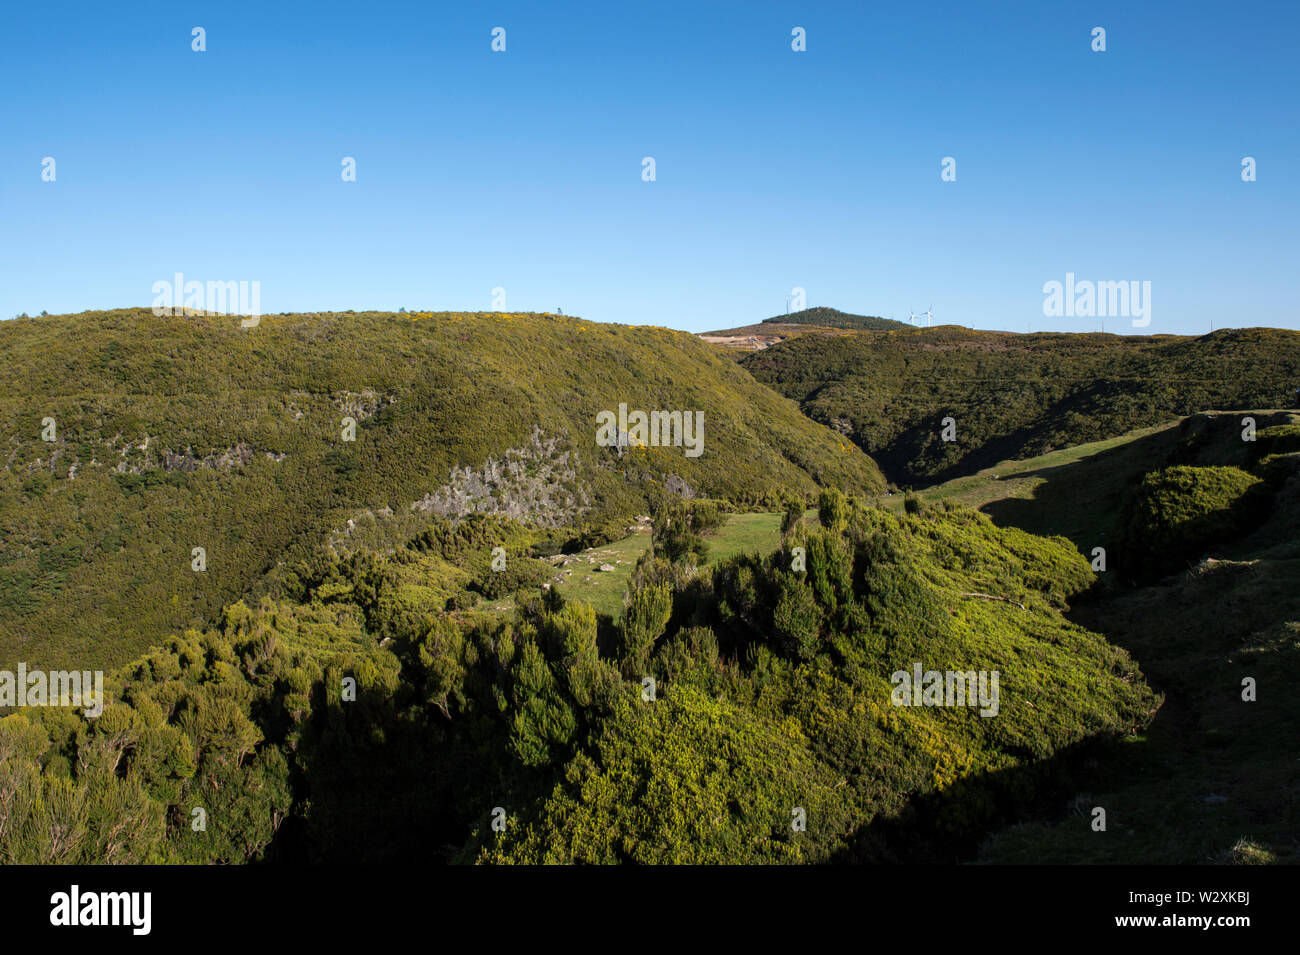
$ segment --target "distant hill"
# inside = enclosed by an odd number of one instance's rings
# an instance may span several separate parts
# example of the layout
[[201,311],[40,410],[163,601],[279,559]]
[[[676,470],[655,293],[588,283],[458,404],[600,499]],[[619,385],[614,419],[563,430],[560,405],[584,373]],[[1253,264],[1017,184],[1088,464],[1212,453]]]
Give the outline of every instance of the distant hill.
[[699,337],[711,344],[739,350],[760,350],[782,341],[807,334],[833,334],[854,331],[886,331],[912,328],[909,324],[876,317],[856,315],[825,307],[818,307],[765,319],[757,324],[703,333]]
[[[257,328],[243,329],[235,317],[157,317],[141,309],[0,321],[0,634],[0,666],[22,659],[45,664],[118,664],[175,633],[210,620],[279,563],[364,530],[369,546],[390,549],[437,518],[490,513],[571,536],[609,522],[618,531],[659,495],[704,495],[743,504],[774,503],[785,490],[810,497],[823,482],[874,494],[885,483],[871,459],[690,334],[538,314],[436,313],[426,317],[377,313],[265,315]],[[596,444],[596,413],[630,409],[704,412],[704,453],[689,458],[680,447],[618,451]],[[344,440],[345,417],[355,422],[355,441]]]
[[[1225,330],[1199,337],[1040,333],[1023,335],[946,326],[900,332],[799,336],[741,358],[742,368],[801,404],[807,415],[847,436],[875,458],[890,479],[902,485],[923,486],[951,479],[1009,459],[1025,459],[1056,449],[1112,437],[1205,410],[1251,407],[1289,409],[1300,401],[1300,332],[1265,328]],[[945,419],[951,419],[950,440],[944,440]]]
[[815,307],[766,319],[761,324],[790,324],[815,326],[828,328],[862,330],[891,330],[911,327],[907,323],[875,316],[867,316],[848,313],[830,307]]

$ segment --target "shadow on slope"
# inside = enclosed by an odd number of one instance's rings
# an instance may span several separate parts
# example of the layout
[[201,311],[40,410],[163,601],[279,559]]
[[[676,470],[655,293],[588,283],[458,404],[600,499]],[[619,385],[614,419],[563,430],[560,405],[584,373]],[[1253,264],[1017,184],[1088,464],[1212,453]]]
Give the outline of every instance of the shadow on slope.
[[[1070,816],[1014,826],[995,835],[982,850],[981,861],[1015,863],[1035,862],[1150,863],[1300,862],[1300,749],[1295,742],[1295,727],[1300,720],[1300,698],[1293,691],[1300,674],[1300,559],[1242,562],[1210,561],[1162,586],[1140,588],[1079,609],[1073,614],[1081,625],[1097,630],[1140,660],[1151,686],[1166,694],[1166,701],[1139,745],[1125,748],[1079,798],[1089,811],[1094,804],[1108,809],[1108,833],[1096,833]],[[1254,679],[1258,699],[1245,702],[1243,680]]]

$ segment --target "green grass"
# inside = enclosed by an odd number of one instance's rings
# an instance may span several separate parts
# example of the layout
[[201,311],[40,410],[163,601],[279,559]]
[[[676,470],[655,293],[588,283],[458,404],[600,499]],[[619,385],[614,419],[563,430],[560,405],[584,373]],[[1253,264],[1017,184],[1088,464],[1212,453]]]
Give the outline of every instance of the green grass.
[[[557,566],[557,575],[564,580],[555,584],[567,600],[588,602],[598,613],[616,617],[622,614],[624,593],[637,561],[649,546],[651,537],[648,527],[621,540],[571,556],[578,559],[567,567]],[[707,565],[713,565],[741,553],[769,553],[777,547],[780,539],[781,513],[759,513],[729,514],[717,533],[705,537],[709,547]],[[602,572],[598,569],[603,564],[614,565],[615,571]],[[508,605],[498,600],[493,606],[503,609]]]
[[780,539],[781,514],[776,513],[729,514],[724,525],[715,536],[707,538],[709,549],[707,560],[708,565],[715,565],[730,557],[743,553],[769,553],[777,547]]
[[[1110,547],[1122,501],[1129,487],[1145,474],[1174,462],[1207,466],[1241,465],[1250,446],[1239,440],[1238,425],[1241,415],[1253,415],[1262,429],[1269,422],[1295,420],[1296,414],[1278,409],[1234,412],[1209,412],[1126,433],[1118,437],[1074,446],[1019,461],[1005,461],[972,475],[956,478],[915,492],[924,504],[948,500],[986,512],[998,525],[1018,527],[1033,534],[1066,536],[1087,555],[1096,546]],[[879,502],[896,515],[904,510],[904,494],[880,496]]]
[[[600,547],[588,549],[568,557],[575,560],[567,566],[557,565],[553,583],[567,599],[587,602],[600,614],[618,616],[622,611],[624,591],[640,556],[649,546],[651,536],[648,526],[624,538]],[[603,572],[598,569],[603,565],[612,565],[616,570]]]
[[[1161,462],[1179,441],[1178,420],[1163,425],[1136,430],[1119,437],[1066,448],[1021,461],[1005,461],[969,476],[959,478],[916,492],[924,504],[948,500],[986,512],[999,524],[1009,524],[1036,534],[1066,536],[1085,553],[1108,542],[1123,493],[1132,478]],[[893,514],[903,512],[905,495],[898,493],[880,499]]]
[[[1118,437],[1059,450],[1021,461],[1005,461],[972,475],[956,479],[916,492],[924,500],[948,499],[977,509],[990,502],[1010,498],[1032,499],[1034,489],[1047,481],[1043,472],[1049,469],[1077,463],[1106,451],[1127,445],[1138,439],[1167,430],[1178,422],[1133,431]],[[903,509],[901,493],[886,499],[886,506],[895,513],[901,513]]]

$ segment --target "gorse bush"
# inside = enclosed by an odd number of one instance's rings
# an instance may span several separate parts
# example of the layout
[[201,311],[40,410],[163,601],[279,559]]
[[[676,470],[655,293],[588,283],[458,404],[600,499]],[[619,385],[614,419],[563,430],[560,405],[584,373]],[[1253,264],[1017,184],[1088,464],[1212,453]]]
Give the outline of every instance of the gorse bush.
[[827,488],[820,493],[818,504],[818,515],[820,523],[825,527],[836,532],[842,530],[848,515],[848,502],[842,491],[834,488]]
[[1207,467],[1173,466],[1147,474],[1127,497],[1121,515],[1117,544],[1125,576],[1135,580],[1149,580],[1186,567],[1203,554],[1207,547],[1233,539],[1258,526],[1267,515],[1270,504],[1265,481],[1236,467]]
[[[1000,531],[970,511],[946,509],[902,520],[859,506],[840,534],[819,528],[798,536],[809,560],[806,574],[791,573],[788,553],[734,558],[706,577],[712,599],[692,602],[685,588],[675,591],[697,614],[652,641],[666,615],[660,590],[638,594],[621,643],[625,675],[638,672],[650,645],[661,695],[651,703],[626,683],[588,743],[572,751],[552,792],[536,807],[515,813],[500,836],[480,828],[479,861],[564,862],[659,861],[813,861],[834,858],[881,858],[893,851],[862,835],[876,818],[904,812],[911,798],[1058,752],[1084,740],[1112,737],[1145,724],[1157,703],[1127,655],[1062,618],[1063,599],[1093,582],[1087,562],[1065,542]],[[889,675],[918,661],[928,669],[1000,669],[1004,689],[999,717],[985,719],[965,709],[893,707]],[[1029,799],[1024,788],[1008,795],[990,775],[985,800],[972,798],[963,811],[948,810],[939,828],[950,835],[991,823],[998,799]],[[1012,602],[975,599],[1000,589]],[[792,825],[799,814],[809,821],[802,831]],[[1051,787],[1048,772],[1034,786]]]
[[783,535],[789,532],[802,520],[805,509],[805,502],[799,498],[789,497],[783,504],[783,515],[780,530]]
[[534,589],[551,574],[551,566],[541,561],[526,557],[515,557],[508,559],[504,570],[488,569],[471,585],[473,589],[489,600],[495,600],[518,591]]

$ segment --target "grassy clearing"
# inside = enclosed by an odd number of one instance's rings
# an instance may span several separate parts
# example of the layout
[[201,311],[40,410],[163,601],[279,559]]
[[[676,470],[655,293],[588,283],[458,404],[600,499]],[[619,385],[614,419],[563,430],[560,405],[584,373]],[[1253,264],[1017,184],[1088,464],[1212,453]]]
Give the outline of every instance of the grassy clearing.
[[[600,547],[588,549],[565,558],[568,564],[558,563],[553,583],[567,599],[587,602],[600,614],[616,616],[622,612],[623,596],[637,561],[650,544],[651,535],[648,526],[625,538]],[[613,566],[613,571],[601,571],[600,566]]]
[[779,544],[781,515],[777,513],[761,513],[731,514],[716,536],[708,538],[709,549],[707,564],[713,565],[737,554],[755,552],[765,554],[775,549]]
[[[1170,455],[1178,447],[1192,448],[1183,463],[1201,465],[1240,465],[1245,445],[1237,439],[1234,421],[1242,415],[1253,415],[1262,423],[1283,416],[1296,418],[1290,411],[1266,410],[1230,412],[1209,412],[1130,432],[1118,437],[1074,446],[1021,461],[1005,461],[970,476],[960,477],[916,492],[923,503],[950,500],[985,512],[1000,526],[1014,526],[1033,534],[1066,536],[1087,555],[1095,546],[1109,546],[1125,491],[1143,475],[1170,463]],[[891,512],[902,513],[905,495],[897,493],[877,499]],[[1212,435],[1203,441],[1196,438],[1192,418],[1211,421]]]
[[[959,478],[916,492],[923,502],[950,500],[985,512],[998,524],[1016,526],[1034,534],[1066,536],[1087,554],[1092,547],[1107,545],[1123,493],[1131,479],[1162,462],[1179,439],[1177,420],[1163,425],[1133,431],[1120,437],[1062,449],[1022,461],[1005,461],[970,476]],[[886,509],[900,514],[905,506],[902,493],[880,498]]]
[[[557,565],[556,576],[563,579],[554,583],[567,600],[588,602],[598,613],[616,616],[622,613],[624,593],[638,559],[650,545],[651,535],[648,527],[621,540],[569,556],[569,566]],[[730,514],[717,533],[706,538],[709,548],[707,563],[713,565],[735,555],[748,552],[768,553],[780,543],[780,513],[759,513]],[[599,571],[602,565],[614,566],[612,571]]]

